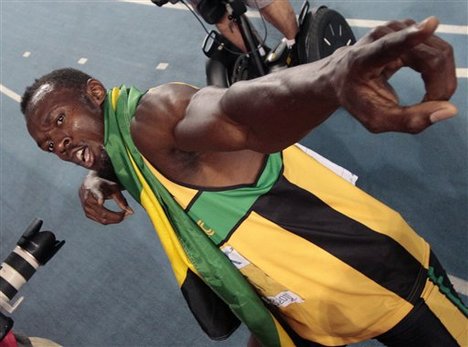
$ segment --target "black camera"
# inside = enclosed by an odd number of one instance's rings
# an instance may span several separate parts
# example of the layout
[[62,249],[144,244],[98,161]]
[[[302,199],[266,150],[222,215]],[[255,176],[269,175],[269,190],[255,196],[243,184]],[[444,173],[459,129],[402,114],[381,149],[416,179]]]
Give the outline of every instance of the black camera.
[[65,242],[56,240],[55,235],[49,231],[40,231],[43,221],[36,218],[28,227],[17,243],[13,251],[9,254],[0,267],[0,341],[5,337],[13,325],[13,320],[5,315],[1,312],[12,313],[22,301],[24,297],[20,297],[14,304],[10,303],[19,290],[32,276],[41,265],[45,265],[57,252],[61,248]]
[[164,5],[169,2],[172,4],[174,4],[178,2],[180,0],[151,0],[151,2],[160,7]]

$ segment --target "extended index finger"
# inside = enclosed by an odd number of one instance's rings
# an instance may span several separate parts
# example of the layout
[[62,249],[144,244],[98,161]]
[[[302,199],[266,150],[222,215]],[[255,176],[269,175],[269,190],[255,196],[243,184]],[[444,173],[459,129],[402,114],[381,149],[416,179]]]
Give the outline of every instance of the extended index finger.
[[374,66],[383,66],[402,56],[403,54],[417,45],[424,42],[433,35],[439,24],[437,17],[430,17],[419,23],[412,25],[402,30],[393,32],[383,36],[374,42],[369,44],[367,48],[367,59],[371,59]]
[[133,209],[129,206],[127,201],[121,192],[122,191],[120,191],[113,193],[112,196],[113,199],[116,203],[124,212],[125,213],[125,217],[133,214]]

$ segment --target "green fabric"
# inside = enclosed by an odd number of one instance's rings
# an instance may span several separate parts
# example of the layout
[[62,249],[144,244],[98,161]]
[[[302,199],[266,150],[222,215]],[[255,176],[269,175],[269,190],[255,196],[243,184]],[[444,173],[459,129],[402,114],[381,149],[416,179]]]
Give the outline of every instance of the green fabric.
[[466,317],[468,317],[468,309],[456,294],[455,296],[451,289],[448,286],[444,285],[444,276],[438,276],[436,275],[433,267],[429,267],[428,272],[428,277],[433,283],[439,287],[440,292],[444,294],[465,316]]
[[280,341],[273,317],[247,281],[222,253],[186,214],[165,188],[153,175],[145,164],[141,155],[134,144],[130,134],[130,123],[142,93],[133,87],[128,89],[122,85],[115,112],[111,103],[111,92],[109,93],[104,106],[105,110],[105,148],[110,157],[116,173],[120,181],[136,200],[140,202],[141,185],[131,165],[130,157],[134,160],[152,189],[169,218],[182,246],[188,257],[195,267],[203,280],[214,292],[226,302],[234,313],[250,330],[264,346],[280,346]]
[[117,102],[118,118],[112,107],[111,100],[111,91],[109,91],[104,106],[105,129],[104,138],[104,144],[106,151],[110,157],[115,172],[120,182],[136,201],[140,202],[140,194],[142,186],[134,171],[128,156],[127,150],[131,151],[132,158],[139,161],[136,163],[140,166],[143,162],[141,156],[133,143],[130,133],[130,121],[135,111],[142,93],[135,88],[126,89],[123,85],[121,91],[121,96]]
[[[190,203],[190,207],[187,212],[193,220],[203,224],[200,225],[215,244],[219,245],[225,240],[231,231],[248,212],[259,196],[268,192],[277,180],[282,168],[281,153],[270,154],[267,160],[266,165],[253,190],[251,186],[242,187],[219,191],[215,190],[211,191],[204,191],[198,195],[195,201]],[[224,207],[218,210],[211,207],[218,205]]]

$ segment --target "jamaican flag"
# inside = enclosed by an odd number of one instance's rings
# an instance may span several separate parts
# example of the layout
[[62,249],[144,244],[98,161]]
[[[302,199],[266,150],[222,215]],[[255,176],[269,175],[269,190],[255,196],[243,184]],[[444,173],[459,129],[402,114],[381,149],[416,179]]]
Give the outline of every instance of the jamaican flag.
[[127,190],[146,210],[154,226],[170,262],[178,284],[192,312],[202,328],[213,339],[225,339],[239,326],[241,320],[264,346],[293,346],[294,344],[289,336],[260,299],[247,281],[230,262],[226,256],[218,249],[181,208],[165,188],[150,171],[148,162],[143,158],[134,144],[130,134],[130,122],[142,94],[138,89],[122,87],[110,90],[105,102],[105,148],[111,159],[115,171],[121,183]]

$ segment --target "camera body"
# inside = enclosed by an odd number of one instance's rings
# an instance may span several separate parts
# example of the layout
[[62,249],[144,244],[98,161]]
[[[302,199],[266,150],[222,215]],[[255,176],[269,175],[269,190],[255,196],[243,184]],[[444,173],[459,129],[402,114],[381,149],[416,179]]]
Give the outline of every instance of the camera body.
[[7,334],[13,325],[13,320],[2,313],[12,313],[22,301],[23,297],[19,298],[13,305],[11,302],[19,290],[33,275],[39,267],[46,264],[57,252],[62,247],[65,242],[56,240],[55,235],[49,231],[40,231],[42,224],[42,220],[35,219],[28,227],[19,240],[13,251],[9,254],[0,267],[0,342]]
[[161,7],[167,3],[170,2],[172,4],[174,4],[178,2],[180,0],[151,0],[151,2],[160,7]]

